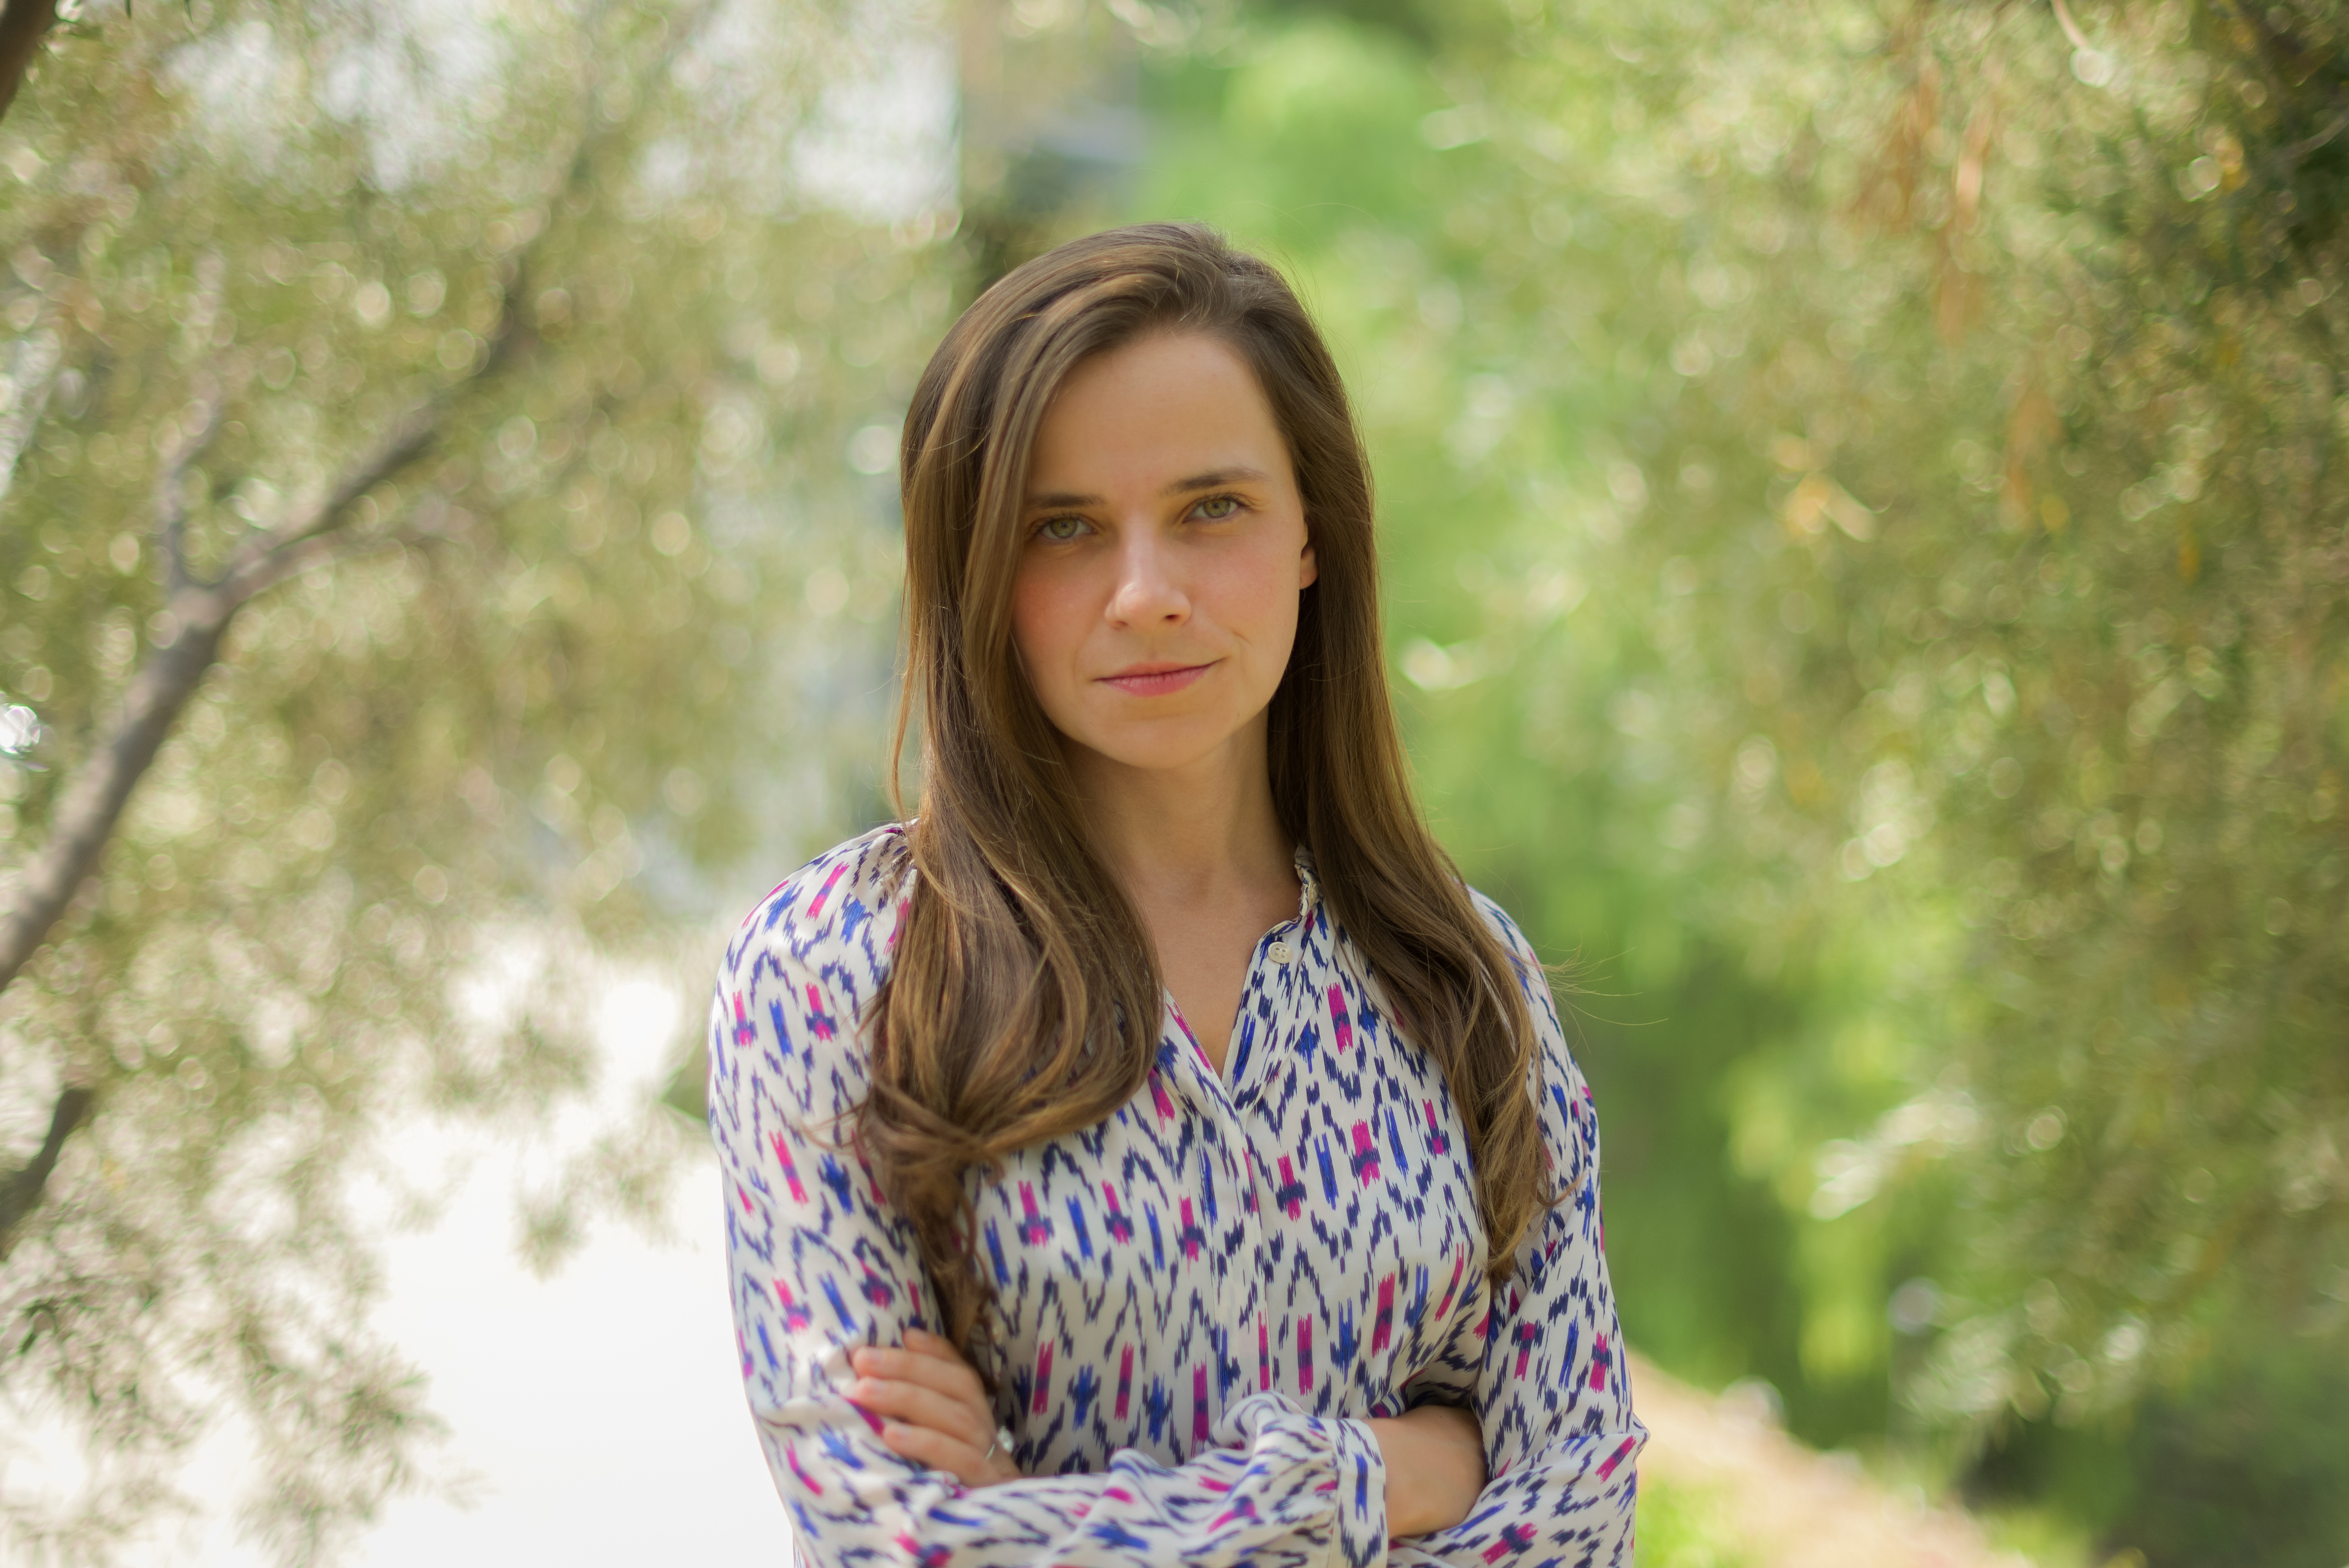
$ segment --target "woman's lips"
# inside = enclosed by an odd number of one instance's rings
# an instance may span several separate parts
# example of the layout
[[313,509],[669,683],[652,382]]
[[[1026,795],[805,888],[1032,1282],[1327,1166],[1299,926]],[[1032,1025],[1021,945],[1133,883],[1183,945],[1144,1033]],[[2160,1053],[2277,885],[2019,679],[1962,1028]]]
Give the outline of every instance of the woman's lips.
[[1206,663],[1189,665],[1160,664],[1139,665],[1117,674],[1102,678],[1101,682],[1132,695],[1142,696],[1164,695],[1184,689],[1206,673],[1214,664]]

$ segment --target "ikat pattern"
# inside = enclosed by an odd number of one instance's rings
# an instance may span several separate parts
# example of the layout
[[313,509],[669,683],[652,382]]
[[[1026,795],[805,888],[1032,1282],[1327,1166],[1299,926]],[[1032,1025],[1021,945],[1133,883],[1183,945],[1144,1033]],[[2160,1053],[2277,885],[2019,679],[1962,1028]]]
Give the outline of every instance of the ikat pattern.
[[[729,950],[712,1009],[709,1116],[728,1181],[727,1240],[740,1364],[752,1415],[802,1562],[820,1568],[1194,1565],[1629,1568],[1640,1426],[1634,1416],[1602,1248],[1596,1116],[1527,944],[1497,907],[1477,900],[1518,961],[1542,1045],[1537,1092],[1552,1172],[1574,1192],[1533,1228],[1498,1298],[1490,1289],[1464,1131],[1440,1072],[1392,1024],[1368,966],[1326,910],[1301,851],[1299,914],[1258,941],[1223,1075],[1216,1075],[1169,999],[1154,1071],[1135,1098],[1092,1129],[1019,1151],[991,1183],[972,1175],[984,1258],[995,1275],[999,1417],[1027,1480],[974,1490],[891,1453],[873,1419],[844,1398],[848,1349],[937,1321],[912,1237],[841,1131],[868,1085],[864,1015],[885,972],[910,874],[901,830],[891,826],[841,846],[793,874],[745,921]],[[1381,1454],[1364,1420],[1429,1402],[1470,1406],[1483,1425],[1491,1480],[1471,1517],[1455,1529],[1389,1542]]]

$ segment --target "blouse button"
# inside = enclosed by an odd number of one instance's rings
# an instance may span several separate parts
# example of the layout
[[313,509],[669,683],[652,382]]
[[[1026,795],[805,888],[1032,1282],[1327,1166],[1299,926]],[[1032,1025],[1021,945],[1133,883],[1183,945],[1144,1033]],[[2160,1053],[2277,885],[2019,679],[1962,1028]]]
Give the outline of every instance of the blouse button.
[[1288,965],[1296,958],[1296,950],[1285,941],[1276,941],[1269,948],[1268,956],[1275,964]]

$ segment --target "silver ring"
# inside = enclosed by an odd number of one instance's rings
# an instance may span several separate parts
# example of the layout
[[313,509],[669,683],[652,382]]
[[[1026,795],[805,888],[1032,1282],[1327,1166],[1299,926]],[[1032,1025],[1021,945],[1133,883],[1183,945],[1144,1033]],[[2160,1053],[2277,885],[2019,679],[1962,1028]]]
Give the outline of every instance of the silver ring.
[[1001,1445],[1001,1433],[999,1428],[987,1450],[981,1456],[983,1464],[991,1459]]

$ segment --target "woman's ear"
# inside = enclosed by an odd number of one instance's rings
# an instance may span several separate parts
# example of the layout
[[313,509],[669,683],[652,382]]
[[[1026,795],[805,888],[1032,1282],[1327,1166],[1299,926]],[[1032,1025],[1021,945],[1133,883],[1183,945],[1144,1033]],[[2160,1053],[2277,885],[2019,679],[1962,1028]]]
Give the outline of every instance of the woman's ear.
[[1318,579],[1318,566],[1313,546],[1309,539],[1300,552],[1299,590],[1310,586]]

